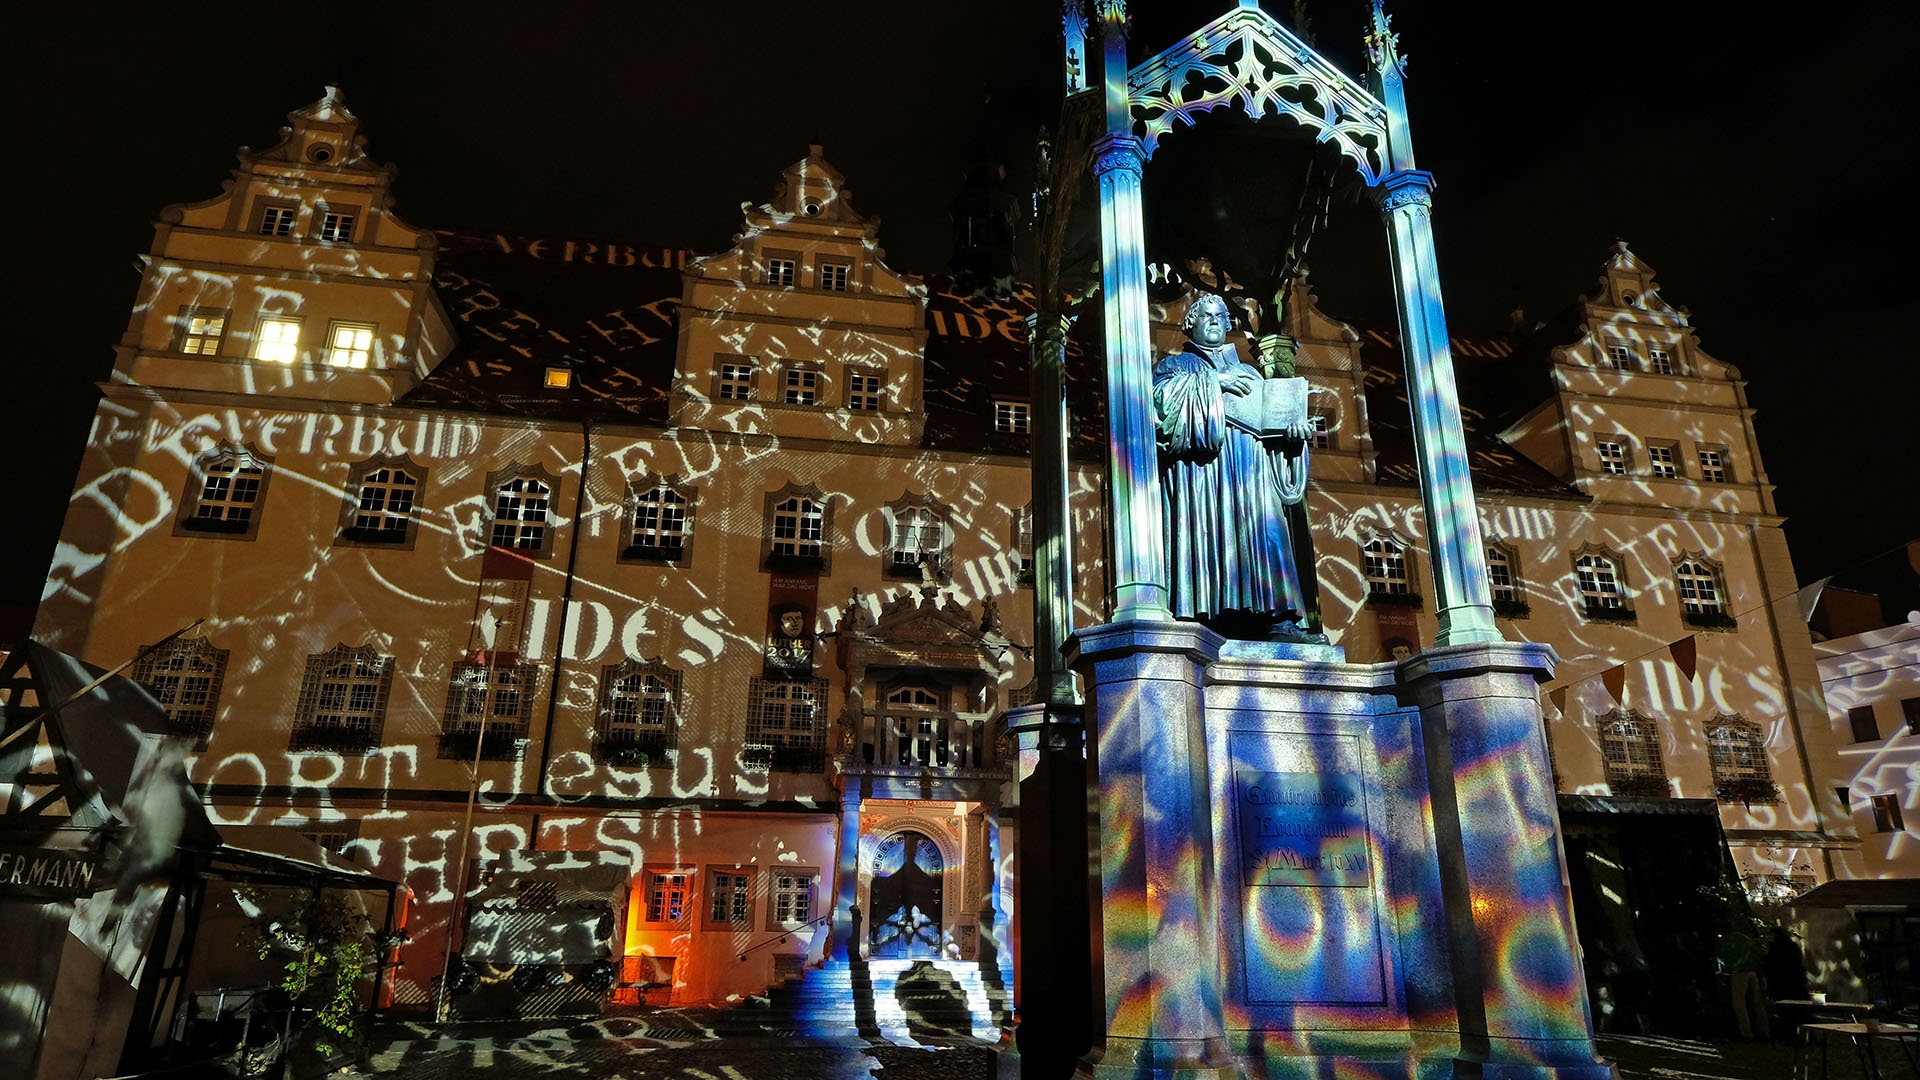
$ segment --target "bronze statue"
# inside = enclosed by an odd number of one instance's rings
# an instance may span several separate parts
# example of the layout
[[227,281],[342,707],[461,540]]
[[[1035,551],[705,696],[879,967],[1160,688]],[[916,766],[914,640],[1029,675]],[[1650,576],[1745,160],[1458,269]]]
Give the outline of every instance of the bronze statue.
[[1287,506],[1305,498],[1306,441],[1311,432],[1304,379],[1264,379],[1226,340],[1233,321],[1224,298],[1208,292],[1193,300],[1183,327],[1190,338],[1184,350],[1161,359],[1153,371],[1153,399],[1158,437],[1163,513],[1168,546],[1169,603],[1175,617],[1202,622],[1231,637],[1307,640],[1301,580],[1287,523]]

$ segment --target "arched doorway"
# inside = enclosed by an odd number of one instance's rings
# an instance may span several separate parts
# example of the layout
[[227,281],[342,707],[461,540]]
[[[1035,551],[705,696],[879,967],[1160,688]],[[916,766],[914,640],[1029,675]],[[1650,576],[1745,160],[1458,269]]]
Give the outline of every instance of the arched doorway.
[[938,845],[926,834],[913,830],[904,830],[882,840],[876,851],[869,897],[872,919],[869,936],[871,958],[937,959],[943,955],[944,933],[942,914],[945,863]]

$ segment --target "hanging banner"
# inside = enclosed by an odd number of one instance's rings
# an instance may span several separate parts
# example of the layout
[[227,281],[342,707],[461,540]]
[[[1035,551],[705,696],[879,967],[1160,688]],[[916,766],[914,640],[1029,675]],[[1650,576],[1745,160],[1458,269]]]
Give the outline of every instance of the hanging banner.
[[512,665],[524,651],[527,631],[527,612],[535,561],[516,551],[490,547],[484,553],[472,627],[468,647],[469,663]]
[[812,574],[788,574],[776,572],[771,575],[766,636],[764,677],[771,679],[812,678],[814,666],[814,628],[818,602],[819,576]]
[[1677,667],[1687,682],[1694,681],[1697,668],[1697,635],[1690,635],[1671,644],[1669,650]]
[[1405,659],[1422,648],[1417,609],[1411,606],[1375,603],[1372,607],[1381,646],[1380,662],[1392,662]]

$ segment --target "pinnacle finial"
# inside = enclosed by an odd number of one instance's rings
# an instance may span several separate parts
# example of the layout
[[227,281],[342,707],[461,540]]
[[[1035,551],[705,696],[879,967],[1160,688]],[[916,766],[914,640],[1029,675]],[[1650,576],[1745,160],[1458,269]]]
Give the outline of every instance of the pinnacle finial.
[[1398,34],[1391,29],[1392,17],[1385,11],[1384,0],[1372,0],[1372,13],[1369,27],[1363,39],[1371,65],[1376,72],[1385,75],[1390,69],[1404,73],[1405,58],[1398,53]]

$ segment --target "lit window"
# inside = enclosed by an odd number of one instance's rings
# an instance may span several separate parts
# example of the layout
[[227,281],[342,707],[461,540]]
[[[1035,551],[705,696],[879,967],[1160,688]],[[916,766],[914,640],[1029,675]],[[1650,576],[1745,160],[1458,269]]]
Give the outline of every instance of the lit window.
[[1525,605],[1524,593],[1516,571],[1514,558],[1511,552],[1501,546],[1489,544],[1485,548],[1487,570],[1492,599],[1495,604],[1512,607]]
[[1602,471],[1608,474],[1623,475],[1627,472],[1627,451],[1624,443],[1616,440],[1601,440],[1596,444]]
[[1008,400],[995,400],[994,405],[994,427],[996,432],[1027,435],[1030,429],[1030,406],[1028,402]]
[[360,478],[357,508],[353,516],[350,539],[374,542],[403,542],[408,530],[419,489],[419,477],[403,468],[381,465]]
[[646,894],[647,906],[646,922],[680,922],[685,914],[692,871],[676,870],[647,872]]
[[635,500],[629,556],[674,560],[683,556],[687,539],[688,500],[670,486],[660,484],[640,493]]
[[550,490],[544,482],[528,477],[516,477],[505,482],[496,489],[495,511],[489,545],[497,548],[542,549],[546,539]]
[[368,368],[376,328],[372,325],[351,323],[334,323],[329,329],[328,361],[332,366],[339,367]]
[[1608,785],[1616,797],[1666,797],[1671,795],[1671,788],[1664,770],[1657,723],[1629,709],[1616,709],[1601,720],[1601,737]]
[[1677,565],[1675,572],[1677,586],[1685,614],[1698,616],[1709,615],[1722,615],[1724,611],[1717,580],[1717,575],[1711,566],[1699,560],[1686,560]]
[[1332,445],[1330,418],[1324,414],[1314,414],[1310,419],[1312,429],[1310,440],[1312,447],[1318,449],[1330,449]]
[[708,922],[720,924],[746,924],[750,922],[751,908],[751,875],[746,870],[710,870],[708,884]]
[[1757,803],[1774,803],[1779,801],[1780,790],[1772,783],[1770,764],[1760,728],[1736,715],[1717,717],[1707,733],[1710,766],[1716,789],[1716,797],[1728,802]]
[[183,311],[177,350],[188,355],[217,355],[223,339],[228,312],[218,309],[199,309],[189,308]]
[[754,366],[748,363],[731,362],[720,365],[717,397],[724,400],[753,400]]
[[1875,831],[1880,833],[1905,831],[1899,794],[1891,794],[1872,795],[1870,800],[1875,822]]
[[846,263],[834,262],[823,262],[818,266],[819,288],[829,291],[848,291],[852,266]]
[[1672,375],[1676,372],[1671,353],[1665,350],[1657,348],[1650,348],[1648,356],[1648,367],[1651,372],[1662,375]]
[[1411,590],[1404,550],[1397,542],[1383,538],[1375,538],[1362,547],[1365,572],[1370,595],[1409,595]]
[[1621,587],[1618,564],[1609,556],[1590,554],[1580,556],[1575,563],[1578,590],[1588,613],[1622,612],[1626,610],[1625,596]]
[[1727,481],[1727,468],[1725,452],[1718,449],[1701,447],[1699,452],[1702,480],[1721,484]]
[[493,664],[455,663],[452,668],[447,702],[440,735],[440,757],[467,760],[475,755],[494,760],[517,760],[527,729],[538,671],[533,664]]
[[329,652],[309,657],[295,718],[291,750],[365,750],[377,746],[394,665],[392,657],[382,655],[369,645],[353,649],[340,644]]
[[260,235],[283,236],[290,235],[294,228],[298,209],[292,206],[270,205],[263,208],[258,231]]
[[255,359],[283,363],[294,363],[298,357],[298,345],[301,324],[299,320],[276,317],[266,317],[261,320],[256,340]]
[[882,379],[878,374],[851,373],[848,377],[848,408],[857,411],[879,411],[881,407]]
[[321,240],[333,242],[347,242],[352,240],[355,221],[355,215],[332,211],[323,212],[319,236]]
[[626,661],[602,670],[602,722],[596,746],[602,757],[636,759],[643,755],[649,764],[665,764],[676,742],[680,673],[657,662]]
[[931,506],[903,506],[895,510],[890,564],[893,568],[917,570],[924,564],[938,568],[944,548],[944,528],[940,515]]
[[205,639],[178,639],[145,653],[131,670],[130,677],[145,687],[165,711],[173,734],[195,738],[198,747],[203,750],[212,728],[229,651],[211,647]]
[[772,286],[781,287],[791,287],[795,284],[796,260],[788,257],[771,257],[768,261],[767,283]]
[[772,524],[772,553],[777,556],[815,558],[821,556],[824,531],[824,515],[819,503],[808,497],[794,496],[777,503],[774,508]]
[[569,389],[573,384],[573,369],[564,363],[547,365],[544,370],[543,381],[544,387],[552,389]]
[[1671,444],[1650,444],[1648,448],[1649,461],[1654,476],[1664,478],[1673,478],[1677,476],[1676,450]]
[[1631,347],[1624,345],[1612,345],[1607,348],[1605,360],[1608,366],[1616,370],[1627,371],[1635,370],[1637,357]]
[[790,368],[784,372],[784,403],[795,405],[816,405],[819,385],[819,371],[801,368]]
[[200,489],[188,527],[210,531],[243,532],[252,524],[264,481],[264,466],[249,455],[237,452],[224,452],[202,463]]
[[1874,710],[1871,705],[1854,707],[1847,710],[1853,741],[1857,743],[1878,741],[1881,736]]
[[824,766],[824,733],[818,712],[827,695],[827,680],[773,680],[756,677],[749,682],[749,706],[744,751],[748,763],[797,772],[819,772]]
[[773,882],[770,899],[772,905],[770,918],[775,927],[784,929],[797,927],[811,920],[817,871],[810,868],[777,868],[772,872]]

